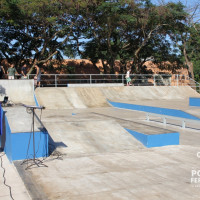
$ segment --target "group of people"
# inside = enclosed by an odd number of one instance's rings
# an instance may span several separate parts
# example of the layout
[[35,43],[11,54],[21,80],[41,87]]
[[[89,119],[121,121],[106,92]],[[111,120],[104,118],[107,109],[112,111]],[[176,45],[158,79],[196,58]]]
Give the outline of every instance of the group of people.
[[[14,66],[14,64],[11,64],[7,71],[8,80],[9,79],[15,79],[15,75],[19,75],[17,71]],[[37,65],[35,65],[36,71],[36,75],[34,76],[35,84],[36,86],[40,87],[41,77],[41,71],[39,66]],[[21,69],[21,79],[27,79],[27,75],[28,69],[27,71],[27,66],[28,65],[24,64]],[[130,77],[131,69],[128,69],[125,77],[126,79],[127,86],[130,86],[131,84],[131,79]],[[0,79],[2,79],[4,75],[5,73],[6,75],[6,73],[3,66],[0,66]]]
[[[7,71],[7,72],[6,74],[5,70],[3,66],[0,66],[0,79],[2,79],[4,75],[7,75],[8,79],[11,80],[15,79],[16,74],[17,75],[20,75],[17,71],[14,66],[14,64],[10,64],[10,66]],[[39,66],[37,65],[35,65],[36,71],[36,76],[35,74],[34,79],[36,83],[35,85],[39,87],[40,87],[41,77],[41,71]],[[27,77],[28,69],[26,64],[23,64],[23,65],[21,69],[21,79],[27,79]]]

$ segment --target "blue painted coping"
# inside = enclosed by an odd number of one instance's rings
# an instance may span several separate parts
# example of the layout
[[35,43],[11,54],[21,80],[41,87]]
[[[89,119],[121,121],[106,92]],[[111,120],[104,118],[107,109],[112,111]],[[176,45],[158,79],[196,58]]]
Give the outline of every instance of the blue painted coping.
[[163,108],[157,107],[148,106],[132,104],[123,103],[108,101],[112,106],[119,108],[133,110],[148,112],[158,114],[171,116],[175,117],[179,117],[189,119],[196,120],[200,120],[200,118],[198,118],[192,115],[180,110],[174,109]]
[[34,99],[36,106],[39,106],[39,104],[36,97],[35,92],[34,93]]
[[189,97],[189,106],[195,106],[200,107],[200,98],[194,97]]
[[167,133],[151,135],[148,135],[141,133],[128,129],[125,129],[138,140],[145,146],[148,148],[154,147],[158,147],[170,145],[179,145],[179,135],[181,135],[177,132],[173,133]]

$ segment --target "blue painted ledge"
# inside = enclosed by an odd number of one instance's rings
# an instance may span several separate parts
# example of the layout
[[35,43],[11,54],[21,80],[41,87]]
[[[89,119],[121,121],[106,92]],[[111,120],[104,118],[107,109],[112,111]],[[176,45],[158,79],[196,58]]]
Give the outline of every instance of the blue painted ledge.
[[145,146],[148,148],[154,147],[158,147],[170,145],[179,145],[179,135],[181,135],[177,132],[173,133],[166,133],[151,135],[149,135],[141,133],[128,129],[125,129],[132,135]]
[[162,108],[158,107],[146,106],[142,105],[130,104],[117,102],[107,101],[113,106],[119,108],[133,110],[146,112],[158,114],[162,115],[166,115],[170,116],[183,118],[195,120],[200,120],[200,118],[198,118],[190,114],[180,110],[174,109]]
[[[0,147],[2,147],[10,162],[17,160],[32,159],[34,154],[33,149],[33,133],[31,132],[13,133],[10,128],[8,119],[4,113],[5,113],[1,107],[1,112],[1,121],[0,119],[1,124]],[[48,147],[49,135],[46,129],[44,128],[39,131],[35,131],[35,158],[46,157],[48,157],[49,153]]]
[[195,106],[200,107],[200,98],[194,97],[189,97],[189,106]]

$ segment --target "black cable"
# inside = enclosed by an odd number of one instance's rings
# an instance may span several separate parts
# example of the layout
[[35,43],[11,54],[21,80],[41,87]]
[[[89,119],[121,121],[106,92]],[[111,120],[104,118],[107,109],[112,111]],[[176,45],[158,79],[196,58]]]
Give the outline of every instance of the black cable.
[[[37,153],[38,153],[41,140],[41,132],[40,135],[40,139],[38,145],[37,151],[36,151],[35,155],[37,155]],[[42,109],[39,110],[41,110],[39,119],[41,123],[42,112]]]
[[[28,145],[26,154],[26,158],[25,159],[27,163],[27,168],[28,166],[28,161],[30,158],[28,154],[30,145],[30,143],[32,135],[31,133],[33,129],[33,121],[31,124],[31,128],[30,133]],[[30,109],[26,108],[27,113],[30,114],[31,114]],[[22,164],[26,163],[24,162],[20,163]],[[31,153],[31,155],[32,155],[32,154]]]
[[2,158],[5,154],[1,155],[0,154],[1,163],[1,167],[3,170],[3,176],[4,182],[3,180],[4,185],[8,187],[9,189],[11,199],[14,200],[13,196],[12,195],[12,190],[11,186],[7,185],[6,182],[5,173],[6,171],[4,167],[3,166],[3,159]]
[[[29,149],[30,147],[31,135],[33,134],[30,134],[28,146],[27,151],[25,162],[24,160],[21,164],[27,163],[27,165],[26,169],[30,168],[30,167],[35,164],[31,164],[29,167],[28,164],[29,160],[33,160],[34,162],[37,166],[42,165],[46,167],[49,167],[44,164],[43,163],[44,159],[42,160],[37,159],[38,163],[35,162],[35,157],[39,150],[39,146],[41,141],[41,135],[40,133],[40,138],[37,150],[38,151],[34,152],[34,154],[35,155],[29,154],[33,156],[33,159],[29,159],[31,158],[28,156]],[[33,114],[33,117],[31,127],[31,132],[33,132],[34,126],[34,119],[36,115]],[[30,108],[26,108],[27,113],[32,114],[30,113],[34,113],[34,110]],[[40,119],[39,119],[41,122],[42,109],[41,110]],[[37,118],[38,120],[38,117]]]
[[50,152],[49,152],[51,156],[55,156],[56,158],[54,159],[63,160],[63,154],[56,150],[56,146],[53,144],[49,143],[49,146],[52,146],[49,148]]

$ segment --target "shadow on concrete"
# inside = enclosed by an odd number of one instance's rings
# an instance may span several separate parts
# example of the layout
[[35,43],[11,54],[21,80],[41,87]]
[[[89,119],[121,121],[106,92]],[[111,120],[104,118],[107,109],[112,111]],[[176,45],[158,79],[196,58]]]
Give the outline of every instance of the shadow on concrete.
[[0,94],[1,96],[6,95],[6,89],[0,85]]
[[68,147],[65,143],[61,142],[55,142],[49,134],[49,156],[53,154],[53,151],[54,153],[56,149],[60,147]]

